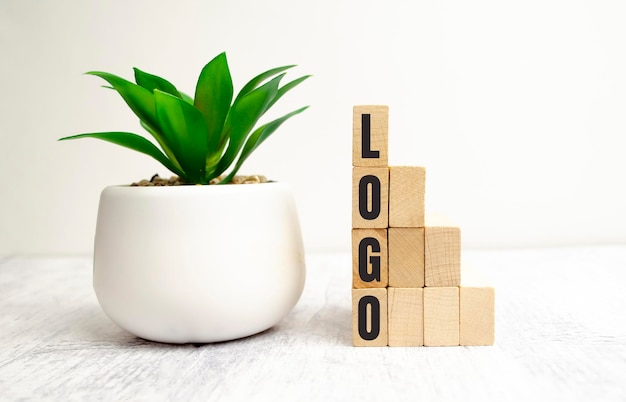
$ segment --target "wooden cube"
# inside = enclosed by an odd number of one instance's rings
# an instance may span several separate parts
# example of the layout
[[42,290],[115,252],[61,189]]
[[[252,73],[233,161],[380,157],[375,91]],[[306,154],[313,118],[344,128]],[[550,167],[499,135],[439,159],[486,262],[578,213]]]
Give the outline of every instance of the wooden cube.
[[429,215],[426,219],[425,236],[425,287],[444,287],[459,286],[461,275],[460,269],[461,249],[461,235],[459,227],[453,226],[449,223],[437,219],[433,220]]
[[386,287],[388,283],[388,254],[387,229],[352,229],[352,254],[353,276],[353,288],[365,288]]
[[358,105],[353,107],[353,166],[368,167],[386,167],[388,164],[388,116],[389,110],[388,106],[378,105]]
[[387,288],[388,300],[388,342],[389,346],[423,346],[424,342],[423,311],[423,288]]
[[353,346],[387,346],[388,342],[387,288],[372,288],[370,289],[352,289]]
[[462,270],[462,278],[460,290],[460,345],[465,346],[474,346],[493,345],[495,338],[495,289],[489,285],[488,281],[480,276],[473,270],[463,265]]
[[423,167],[401,166],[389,167],[389,227],[424,227],[425,176],[425,170]]
[[459,287],[439,287],[429,288],[427,287],[423,289],[424,295],[424,346],[456,346],[460,345],[459,318]]
[[419,288],[423,287],[425,282],[424,272],[424,228],[388,228],[389,286],[407,288],[412,287]]
[[388,189],[389,172],[387,167],[379,168],[369,168],[353,167],[352,204],[352,224],[353,228],[387,228],[388,224]]

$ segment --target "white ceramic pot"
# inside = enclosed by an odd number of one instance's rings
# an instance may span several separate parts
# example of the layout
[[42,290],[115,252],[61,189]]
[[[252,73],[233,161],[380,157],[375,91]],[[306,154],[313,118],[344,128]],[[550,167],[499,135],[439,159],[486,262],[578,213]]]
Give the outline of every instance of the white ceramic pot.
[[299,300],[305,282],[305,260],[299,222],[293,198],[287,185],[282,182],[244,185],[145,187],[114,186],[105,188],[100,197],[95,243],[93,282],[96,295],[103,310],[117,325],[131,333],[149,340],[172,343],[204,343],[230,340],[251,335],[270,328],[288,314]]

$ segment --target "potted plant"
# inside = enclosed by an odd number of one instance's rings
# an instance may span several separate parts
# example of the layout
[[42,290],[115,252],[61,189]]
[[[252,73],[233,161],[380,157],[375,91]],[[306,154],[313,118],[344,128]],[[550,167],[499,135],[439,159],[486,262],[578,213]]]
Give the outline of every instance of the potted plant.
[[270,328],[288,314],[298,301],[304,286],[305,272],[304,253],[298,218],[292,195],[286,184],[277,182],[249,185],[230,184],[246,158],[285,121],[307,108],[301,108],[257,127],[258,121],[283,95],[310,76],[303,76],[280,86],[281,79],[292,66],[274,68],[260,74],[248,82],[233,99],[233,85],[225,52],[207,63],[200,73],[193,98],[180,91],[169,81],[135,68],[135,83],[106,72],[87,73],[104,79],[124,100],[156,143],[136,134],[125,132],[86,133],[61,139],[94,138],[111,142],[151,156],[179,177],[169,181],[152,178],[152,186],[109,186],[101,192],[95,236],[93,282],[95,292],[103,310],[120,327],[142,338],[168,343],[203,343],[230,340],[254,334]]

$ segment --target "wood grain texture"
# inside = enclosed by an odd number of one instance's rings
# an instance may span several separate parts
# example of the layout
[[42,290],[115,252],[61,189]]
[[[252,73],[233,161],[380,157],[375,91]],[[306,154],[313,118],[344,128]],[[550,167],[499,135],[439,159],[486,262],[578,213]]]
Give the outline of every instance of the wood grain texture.
[[459,287],[428,287],[424,289],[424,346],[457,346],[460,344],[459,335]]
[[460,306],[460,345],[465,346],[480,346],[493,345],[495,338],[495,291],[493,287],[468,287],[462,286],[459,288]]
[[352,265],[353,279],[352,284],[353,288],[365,288],[386,287],[388,283],[388,252],[387,229],[352,229]]
[[461,279],[461,235],[459,227],[445,226],[426,226],[424,229],[425,243],[425,286],[430,287],[446,287],[459,286]]
[[389,172],[387,167],[379,168],[368,168],[354,167],[353,172],[352,197],[352,228],[388,228],[388,210]]
[[235,341],[202,345],[168,345],[141,340],[119,329],[99,308],[92,286],[92,257],[0,257],[0,401],[326,401],[468,401],[472,402],[521,401],[626,401],[626,321],[621,319],[626,308],[625,280],[626,245],[604,246],[464,251],[462,258],[488,279],[496,290],[496,343],[489,347],[419,348],[358,348],[352,347],[350,251],[306,254],[307,276],[305,289],[296,307],[276,326],[260,334]]
[[388,288],[388,342],[389,346],[423,346],[424,342],[423,309],[423,288]]
[[352,289],[352,316],[353,346],[388,346],[387,288],[372,288],[370,289]]
[[389,227],[424,227],[425,213],[424,201],[425,199],[425,168],[412,166],[390,166],[389,171]]
[[425,282],[424,273],[424,228],[388,228],[389,282],[389,286],[406,288],[413,287],[423,288]]
[[493,345],[495,340],[495,290],[490,280],[469,264],[463,260],[461,268],[460,309],[460,344],[463,346],[480,346]]
[[[353,107],[353,166],[368,167],[386,167],[388,164],[388,118],[389,110],[388,106],[382,105],[357,105]],[[363,115],[369,115],[369,123],[370,127],[369,134],[369,145],[363,142]],[[372,157],[372,151],[378,157]],[[369,153],[371,157],[363,157]]]

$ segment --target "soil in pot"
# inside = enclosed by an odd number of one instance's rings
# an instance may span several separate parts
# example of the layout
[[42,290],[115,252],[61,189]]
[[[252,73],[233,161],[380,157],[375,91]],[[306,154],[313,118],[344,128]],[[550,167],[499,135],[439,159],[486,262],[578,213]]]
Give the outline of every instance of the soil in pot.
[[[170,186],[189,185],[177,176],[171,176],[169,179],[163,178],[156,174],[149,180],[144,179],[140,181],[132,183],[131,186],[143,186],[147,187],[152,186]],[[229,184],[253,184],[269,182],[265,176],[259,175],[246,176],[242,175],[240,176],[235,176]],[[221,176],[211,180],[210,184],[216,184],[224,178]]]

